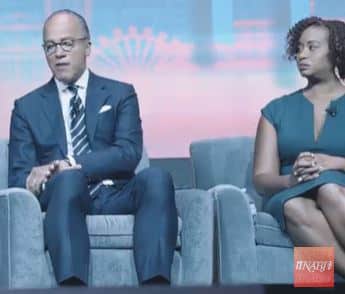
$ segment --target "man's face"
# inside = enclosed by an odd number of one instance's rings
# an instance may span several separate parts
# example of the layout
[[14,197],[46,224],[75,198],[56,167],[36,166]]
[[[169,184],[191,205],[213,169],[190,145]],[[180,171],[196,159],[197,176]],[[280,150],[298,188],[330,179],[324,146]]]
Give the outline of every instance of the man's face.
[[56,79],[67,84],[75,83],[85,70],[87,57],[90,53],[90,44],[88,39],[86,39],[86,32],[76,16],[70,14],[62,13],[56,15],[46,23],[43,34],[43,41],[46,47],[65,41],[64,43],[68,44],[69,40],[72,40],[73,45],[69,52],[64,50],[60,45],[56,46],[54,53],[45,52],[48,64],[52,72]]

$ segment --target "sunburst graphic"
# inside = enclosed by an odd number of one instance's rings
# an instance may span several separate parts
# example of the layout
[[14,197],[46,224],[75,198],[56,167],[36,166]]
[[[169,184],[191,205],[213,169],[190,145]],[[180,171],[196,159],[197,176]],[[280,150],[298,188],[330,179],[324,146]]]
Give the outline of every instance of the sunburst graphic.
[[175,38],[170,38],[166,33],[161,32],[156,35],[153,33],[151,28],[145,28],[140,32],[136,27],[132,26],[125,32],[118,28],[115,28],[111,37],[101,36],[98,38],[93,50],[91,62],[94,66],[100,67],[104,70],[131,71],[152,71],[156,72],[181,70],[192,71],[196,70],[197,66],[192,63],[193,45],[181,41]]

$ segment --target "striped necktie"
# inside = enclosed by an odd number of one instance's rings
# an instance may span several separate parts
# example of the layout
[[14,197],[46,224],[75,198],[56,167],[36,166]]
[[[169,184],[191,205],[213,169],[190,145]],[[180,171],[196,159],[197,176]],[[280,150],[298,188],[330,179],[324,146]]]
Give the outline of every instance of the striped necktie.
[[[88,138],[86,129],[85,116],[85,108],[79,95],[78,94],[78,86],[74,85],[69,85],[68,90],[74,95],[70,100],[70,116],[71,120],[70,125],[70,132],[72,141],[72,145],[74,154],[78,156],[84,154],[91,152],[91,150]],[[100,183],[89,185],[90,196],[93,196],[100,186],[101,186],[102,182],[98,182]]]

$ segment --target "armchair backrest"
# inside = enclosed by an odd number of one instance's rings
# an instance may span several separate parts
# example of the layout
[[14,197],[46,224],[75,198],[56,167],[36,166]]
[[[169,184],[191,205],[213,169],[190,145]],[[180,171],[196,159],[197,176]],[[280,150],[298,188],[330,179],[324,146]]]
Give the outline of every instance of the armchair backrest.
[[234,185],[240,188],[245,188],[247,192],[253,199],[258,210],[260,210],[262,205],[262,199],[256,192],[252,180],[254,142],[254,138],[250,137],[234,137],[230,138],[208,139],[193,142],[190,146],[190,153],[192,162],[195,184],[197,188],[204,189],[208,189],[214,186],[222,184],[229,184]]
[[0,189],[6,189],[8,186],[8,140],[1,139],[0,142]]
[[144,169],[150,166],[150,164],[147,152],[144,146],[142,153],[142,155],[141,159],[138,164],[135,170],[135,172],[136,174],[143,170]]

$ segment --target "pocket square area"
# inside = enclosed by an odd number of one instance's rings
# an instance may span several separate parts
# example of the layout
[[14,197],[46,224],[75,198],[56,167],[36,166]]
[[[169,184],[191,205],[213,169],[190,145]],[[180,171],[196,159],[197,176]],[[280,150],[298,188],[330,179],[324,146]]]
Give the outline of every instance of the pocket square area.
[[99,113],[102,113],[110,110],[112,107],[111,105],[103,105],[100,110]]

